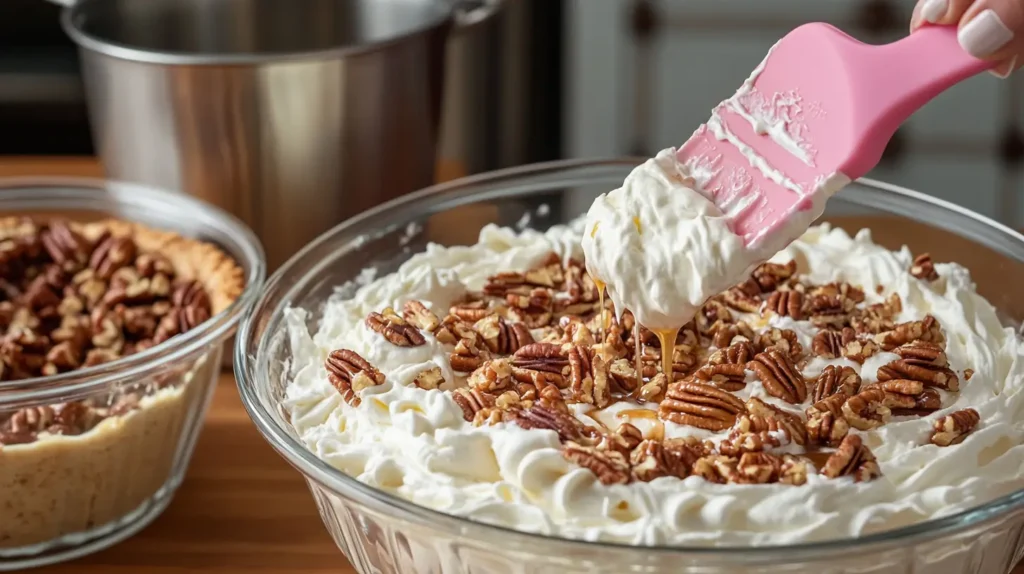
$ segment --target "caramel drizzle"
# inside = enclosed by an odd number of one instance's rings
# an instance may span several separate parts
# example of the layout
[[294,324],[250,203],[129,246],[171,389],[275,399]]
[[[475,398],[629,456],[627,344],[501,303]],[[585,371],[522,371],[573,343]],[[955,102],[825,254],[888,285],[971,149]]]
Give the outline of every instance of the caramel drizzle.
[[655,331],[660,343],[662,360],[662,373],[667,377],[667,383],[673,382],[673,362],[674,344],[680,330],[679,327],[674,329],[660,330]]
[[631,422],[631,419],[644,419],[654,421],[652,427],[648,433],[645,433],[645,438],[651,440],[660,441],[664,439],[665,433],[665,429],[664,424],[658,416],[657,411],[650,409],[628,409],[616,413],[616,418],[625,419],[625,422]]

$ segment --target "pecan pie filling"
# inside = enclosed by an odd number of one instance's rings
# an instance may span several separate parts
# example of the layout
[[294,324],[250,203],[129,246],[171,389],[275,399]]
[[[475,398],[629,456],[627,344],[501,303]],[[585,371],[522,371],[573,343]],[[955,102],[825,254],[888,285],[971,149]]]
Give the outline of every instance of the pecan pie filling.
[[[520,269],[483,271],[460,259],[463,268],[448,275],[431,269],[431,281],[464,287],[439,295],[400,273],[365,286],[352,301],[338,302],[325,315],[336,319],[311,340],[295,322],[292,337],[331,351],[322,366],[295,371],[287,400],[297,429],[315,452],[360,479],[428,505],[498,523],[570,536],[678,541],[700,538],[680,531],[680,522],[709,529],[758,531],[750,517],[736,528],[703,516],[699,508],[719,495],[749,501],[788,498],[787,489],[864,492],[869,507],[916,491],[906,484],[917,474],[935,472],[917,451],[948,465],[951,458],[930,449],[953,452],[987,427],[992,393],[1015,398],[1021,383],[1017,340],[998,326],[991,308],[975,294],[963,267],[882,249],[864,237],[819,227],[752,273],[749,279],[706,301],[696,318],[669,339],[638,324],[629,311],[616,312],[575,253],[538,254],[536,244],[524,249],[535,262]],[[830,528],[814,533],[814,516],[800,516],[792,526],[801,538],[860,534],[873,528],[852,516],[867,510],[850,508],[845,519],[823,518]],[[1001,414],[990,432],[963,456],[1000,458],[1020,442],[996,445],[996,433],[1012,433]],[[471,489],[490,483],[506,486],[502,497],[477,493],[448,497],[418,491],[430,479]],[[869,272],[865,283],[856,282],[857,264],[867,261],[887,270],[897,262],[903,270],[889,282]],[[476,253],[504,260],[521,245],[492,228],[496,246]],[[974,318],[947,324],[941,318],[955,316],[948,306],[969,296]],[[858,251],[847,267],[817,268],[843,249]],[[551,433],[527,447],[510,445],[525,431]],[[391,434],[404,431],[419,448],[391,444]],[[775,539],[768,527],[736,540]],[[406,296],[394,297],[394,284],[412,284]],[[406,265],[410,270],[431,265],[425,256]],[[366,451],[365,440],[380,440],[377,452]],[[923,519],[949,510],[918,511]],[[470,459],[490,450],[489,463]],[[549,457],[556,448],[565,470]],[[611,512],[616,501],[629,512]],[[338,402],[329,414],[324,401]],[[403,452],[416,461],[398,461]],[[318,384],[329,380],[333,393]],[[363,425],[381,427],[370,434]]]
[[[45,221],[10,218],[0,220],[0,384],[15,392],[31,392],[35,385],[49,385],[46,377],[79,371],[139,353],[191,330],[231,304],[243,287],[242,270],[217,247],[123,221],[109,220],[80,223],[56,219]],[[139,506],[166,482],[186,423],[203,390],[190,383],[197,369],[217,369],[204,358],[189,357],[187,364],[171,364],[151,374],[55,402],[4,408],[4,390],[0,388],[0,549],[41,544],[64,535],[102,526]],[[66,488],[69,480],[76,482],[74,490]],[[59,512],[44,511],[56,504]]]

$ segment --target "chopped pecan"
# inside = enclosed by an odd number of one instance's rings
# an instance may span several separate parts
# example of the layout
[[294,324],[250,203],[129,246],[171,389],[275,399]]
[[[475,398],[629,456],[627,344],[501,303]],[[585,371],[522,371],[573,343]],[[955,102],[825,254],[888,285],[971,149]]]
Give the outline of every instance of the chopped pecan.
[[863,364],[867,359],[876,354],[879,350],[879,346],[871,339],[853,339],[844,345],[842,352],[843,357],[855,362]]
[[464,388],[455,389],[451,395],[453,401],[461,408],[465,420],[471,422],[475,422],[479,413],[484,412],[488,409],[495,406],[497,397],[473,388]]
[[691,474],[701,477],[709,482],[723,484],[731,481],[736,476],[736,467],[738,463],[737,458],[713,454],[709,454],[700,458],[693,464]]
[[686,478],[695,459],[691,459],[692,451],[676,448],[666,448],[662,442],[651,440],[644,440],[632,451],[630,461],[632,465],[632,473],[635,480],[647,482],[666,476],[673,476],[679,478]]
[[342,396],[343,400],[354,407],[359,405],[361,401],[356,393],[366,388],[384,383],[385,377],[382,373],[357,353],[347,349],[332,350],[325,363],[328,374],[328,380],[338,391]]
[[753,371],[764,387],[768,394],[793,404],[803,403],[807,396],[807,383],[788,355],[776,349],[771,349],[757,355],[752,361],[747,364],[747,368]]
[[421,332],[415,327],[408,323],[390,307],[385,309],[382,313],[372,312],[368,315],[365,322],[368,327],[382,336],[392,344],[403,347],[410,347],[423,345],[426,341]]
[[765,452],[746,452],[741,455],[735,469],[735,473],[731,478],[731,482],[746,484],[766,484],[778,482],[781,476],[783,462],[781,458]]
[[964,379],[965,381],[969,381],[973,376],[975,372],[972,368],[968,368],[964,370]]
[[969,433],[973,431],[980,421],[980,415],[975,409],[970,408],[956,411],[935,421],[933,426],[934,430],[930,437],[930,443],[943,447],[958,444],[964,440]]
[[420,330],[433,333],[441,326],[441,322],[437,315],[427,308],[422,302],[414,300],[409,300],[403,306],[403,319],[410,325]]
[[846,366],[827,365],[818,376],[815,383],[812,401],[816,403],[838,393],[842,393],[848,396],[853,396],[860,390],[861,378],[853,368]]
[[842,410],[843,414],[851,426],[859,430],[869,430],[887,423],[891,415],[890,409],[884,405],[886,400],[885,391],[880,388],[872,386],[849,398],[843,405]]
[[525,429],[539,429],[555,431],[563,442],[568,441],[574,441],[578,442],[584,438],[584,427],[572,414],[558,411],[538,405],[534,405],[529,408],[513,412],[513,422]]
[[642,379],[638,377],[632,362],[626,359],[617,359],[610,364],[609,371],[617,391],[623,394],[629,394],[635,391],[642,382]]
[[790,442],[800,445],[805,444],[806,440],[803,427],[803,422],[799,416],[764,402],[756,397],[752,397],[744,404],[751,418],[752,428],[756,433],[765,431],[784,434]]
[[609,449],[618,451],[627,456],[644,440],[642,432],[635,426],[629,423],[623,423],[612,432],[603,434],[601,441],[598,445],[598,448],[605,450]]
[[898,293],[893,293],[883,302],[870,305],[857,313],[851,318],[851,324],[857,332],[875,334],[894,329],[894,319],[902,310],[902,303]]
[[[571,304],[590,303],[598,302],[599,296],[599,290],[594,280],[587,272],[583,263],[575,259],[571,259],[564,269],[565,278],[561,290],[569,296],[568,300]],[[555,270],[555,264],[551,263],[550,269]]]
[[857,435],[848,435],[843,440],[836,452],[831,455],[822,468],[821,474],[829,478],[838,478],[844,476],[852,476],[855,482],[865,482],[881,476],[881,471],[873,454]]
[[773,314],[780,316],[788,316],[796,320],[801,320],[803,317],[803,293],[793,290],[775,291],[768,297],[767,302],[762,314],[767,317]]
[[669,385],[664,399],[659,406],[659,415],[662,419],[679,424],[715,431],[725,430],[734,424],[738,415],[746,411],[743,402],[733,395],[709,385],[686,381],[681,381]]
[[449,361],[453,370],[463,373],[468,373],[478,369],[489,358],[489,354],[471,339],[461,339],[449,355]]
[[719,322],[726,324],[733,322],[733,316],[727,305],[723,303],[720,297],[714,297],[705,302],[696,318],[696,322],[699,332],[704,333],[709,333],[711,326]]
[[511,323],[497,315],[490,315],[480,320],[473,325],[473,329],[480,334],[489,350],[493,353],[504,355],[512,354],[519,349],[533,342],[533,338],[528,327],[522,323],[515,322]]
[[0,361],[5,367],[5,378],[10,379],[30,378],[39,375],[42,368],[46,363],[46,354],[49,344],[49,339],[28,329],[18,328],[9,331],[7,335],[0,340]]
[[887,381],[901,379],[907,379],[921,382],[928,386],[955,392],[959,390],[959,379],[955,372],[950,369],[945,354],[939,346],[933,343],[917,341],[900,346],[894,351],[903,358],[891,362],[879,368],[877,373],[878,381]]
[[737,286],[729,289],[721,294],[722,299],[726,305],[734,309],[745,312],[754,313],[758,312],[761,306],[761,299],[755,294],[751,294],[741,286]]
[[622,453],[612,450],[600,450],[596,448],[582,445],[569,441],[563,448],[563,456],[570,461],[593,472],[601,483],[606,485],[617,484],[625,484],[631,481],[630,463]]
[[924,253],[915,257],[910,268],[910,274],[916,278],[928,281],[936,281],[939,277],[931,257],[929,253]]
[[637,394],[637,398],[642,402],[661,402],[665,396],[669,385],[667,377],[663,373],[659,373],[649,381],[641,386]]
[[489,315],[494,313],[488,301],[476,299],[469,299],[453,304],[449,310],[449,315],[471,323],[475,322]]
[[708,365],[697,369],[692,376],[696,382],[709,384],[726,391],[739,391],[746,387],[745,376],[745,364],[727,364]]
[[[677,380],[683,378],[698,362],[700,349],[689,345],[676,345],[672,350],[672,379]],[[641,359],[642,375],[647,378],[653,377],[663,369],[662,354],[663,350],[659,347],[653,346],[643,346]]]
[[735,342],[748,341],[755,339],[755,334],[746,322],[741,321],[734,323],[728,323],[720,321],[710,327],[709,333],[712,337],[712,342],[714,346],[720,349],[728,347]]
[[[808,420],[804,423],[809,444],[833,447],[837,447],[848,434],[850,426],[845,417],[830,410],[818,410],[812,406]],[[832,396],[846,398],[842,395],[836,395]]]
[[879,333],[875,337],[875,341],[886,351],[891,351],[905,344],[917,341],[942,345],[945,341],[939,322],[933,317],[929,315],[920,321],[912,321],[896,325],[892,330]]
[[805,484],[809,473],[813,472],[813,467],[811,463],[808,459],[801,457],[786,454],[782,456],[782,464],[780,470],[779,483],[797,486]]
[[865,294],[863,290],[848,283],[842,282],[835,282],[813,287],[810,291],[810,296],[817,296],[822,295],[830,297],[837,296],[851,301],[855,304],[863,303],[865,300]]
[[773,349],[777,350],[784,354],[793,361],[798,361],[803,354],[803,348],[798,339],[797,335],[794,331],[787,329],[770,328],[756,335],[754,342],[754,348],[760,352],[767,351]]
[[424,390],[434,390],[439,388],[439,386],[445,382],[440,367],[435,366],[421,372],[413,379],[413,384],[417,387]]
[[793,443],[800,445],[806,444],[807,438],[803,422],[799,417],[767,404],[753,396],[746,404],[747,414],[740,415],[730,433],[719,445],[719,453],[730,456],[738,456],[745,452],[756,452]]
[[756,355],[756,351],[750,341],[738,341],[738,342],[716,351],[708,358],[708,365],[719,365],[726,364],[741,365],[745,366]]
[[751,277],[757,284],[762,292],[767,293],[773,291],[786,284],[793,276],[796,272],[797,267],[795,260],[790,260],[789,262],[782,264],[768,262],[760,265],[753,272]]
[[510,362],[506,359],[493,359],[486,361],[479,367],[473,371],[468,380],[469,385],[479,391],[497,395],[513,387],[512,368]]
[[525,324],[530,328],[541,328],[550,324],[553,317],[553,293],[550,289],[542,288],[534,288],[526,294],[509,293],[505,296],[509,306],[508,312],[510,317]]
[[598,408],[605,408],[612,403],[609,366],[605,359],[598,354],[593,353],[586,347],[575,345],[568,350],[568,358],[570,366],[571,387],[574,401],[591,404]]
[[580,319],[576,317],[563,316],[559,321],[559,326],[562,330],[562,334],[561,341],[567,343],[589,347],[597,344],[598,342],[594,336],[592,329],[584,322]]
[[43,431],[55,422],[56,414],[53,408],[49,406],[43,405],[23,408],[15,412],[0,429],[0,432],[6,432],[16,434],[38,433]]

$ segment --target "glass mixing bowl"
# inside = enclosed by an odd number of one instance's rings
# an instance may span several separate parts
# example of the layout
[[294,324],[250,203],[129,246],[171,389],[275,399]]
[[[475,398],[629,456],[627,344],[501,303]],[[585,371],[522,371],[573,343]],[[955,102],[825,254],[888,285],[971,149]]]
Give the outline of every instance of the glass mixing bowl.
[[[390,273],[429,242],[451,245],[475,243],[480,228],[487,223],[543,229],[583,214],[596,194],[617,187],[637,162],[628,160],[556,162],[494,172],[431,188],[379,207],[339,225],[299,252],[270,279],[254,308],[240,328],[235,351],[235,371],[243,402],[259,429],[274,448],[305,476],[329,533],[357,570],[363,573],[582,573],[587,572],[758,573],[888,573],[905,572],[1006,574],[1024,553],[1024,491],[1019,491],[969,511],[865,537],[786,546],[717,548],[643,547],[552,538],[474,522],[425,508],[367,486],[320,460],[299,441],[280,405],[287,383],[286,365],[291,356],[282,312],[291,305],[311,311],[311,331],[327,298],[352,296],[362,270],[373,267],[379,275]],[[981,292],[1016,326],[1024,316],[1024,303],[1018,292],[1024,278],[1024,237],[1006,227],[955,206],[896,186],[864,180],[851,185],[830,201],[824,220],[852,231],[869,226],[877,242],[894,249],[906,244],[916,253],[930,252],[937,261],[959,261],[971,270]]]

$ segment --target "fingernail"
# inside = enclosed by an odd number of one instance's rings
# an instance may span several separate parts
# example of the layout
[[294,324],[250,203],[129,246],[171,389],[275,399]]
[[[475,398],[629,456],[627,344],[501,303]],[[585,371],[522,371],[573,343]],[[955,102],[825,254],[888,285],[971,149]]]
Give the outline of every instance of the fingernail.
[[1013,33],[1002,21],[993,9],[986,9],[965,25],[958,30],[958,39],[963,49],[974,57],[981,58],[988,56],[1003,46],[1013,38]]
[[948,0],[925,0],[920,12],[925,21],[934,24],[940,21],[945,15],[948,9]]
[[999,65],[988,72],[1000,79],[1006,79],[1016,70],[1017,57],[1015,54],[1010,60]]

